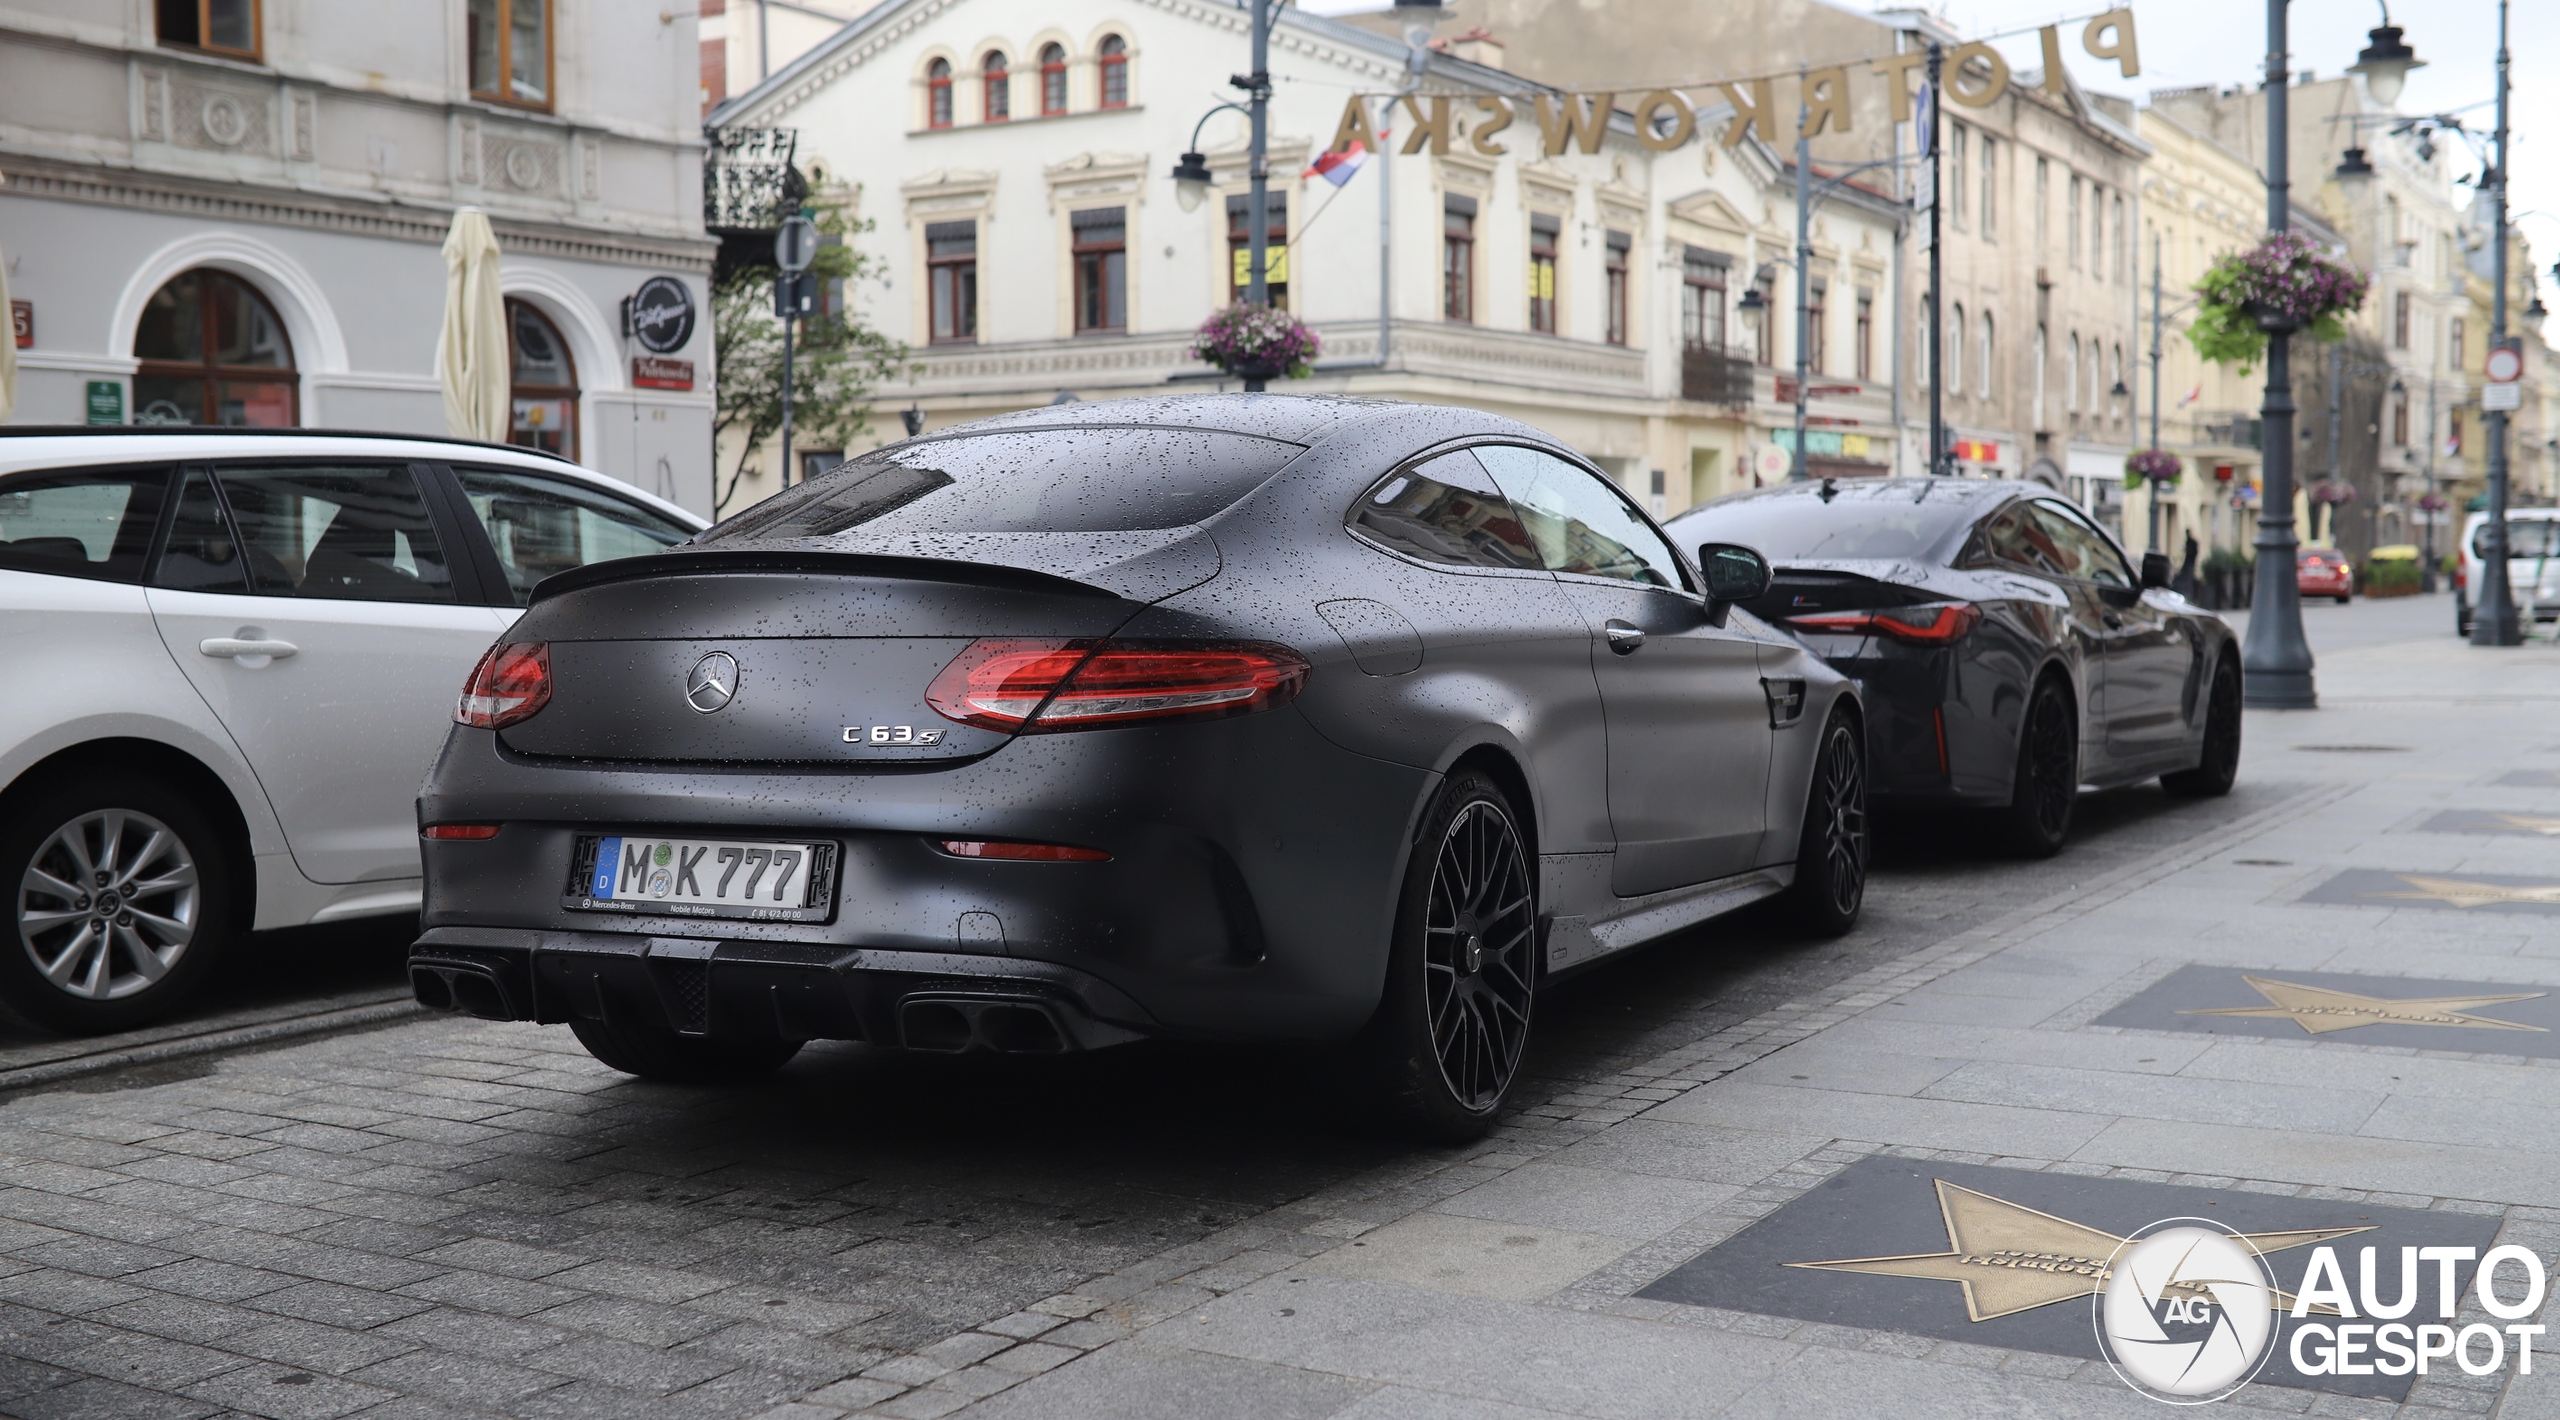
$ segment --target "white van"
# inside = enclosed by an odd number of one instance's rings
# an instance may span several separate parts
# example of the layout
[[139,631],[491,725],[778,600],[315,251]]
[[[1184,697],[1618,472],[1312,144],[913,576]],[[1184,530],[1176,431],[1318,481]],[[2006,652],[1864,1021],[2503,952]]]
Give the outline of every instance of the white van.
[[[2560,507],[2510,508],[2507,517],[2509,552],[2509,585],[2522,622],[2560,620]],[[2484,511],[2469,514],[2463,528],[2454,585],[2458,632],[2468,637],[2473,623],[2472,596],[2482,579],[2481,547],[2488,518]]]

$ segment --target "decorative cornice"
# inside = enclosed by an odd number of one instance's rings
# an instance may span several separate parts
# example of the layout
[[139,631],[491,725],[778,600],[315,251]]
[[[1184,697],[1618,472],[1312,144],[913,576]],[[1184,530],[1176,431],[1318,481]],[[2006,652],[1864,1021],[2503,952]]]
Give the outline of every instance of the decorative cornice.
[[[389,203],[367,204],[302,193],[274,192],[247,185],[211,183],[124,170],[88,167],[15,157],[6,159],[8,182],[0,194],[159,212],[195,219],[300,228],[377,239],[441,245],[447,234],[452,210]],[[706,272],[717,244],[709,238],[662,237],[595,231],[564,225],[540,225],[493,214],[492,223],[507,254]]]

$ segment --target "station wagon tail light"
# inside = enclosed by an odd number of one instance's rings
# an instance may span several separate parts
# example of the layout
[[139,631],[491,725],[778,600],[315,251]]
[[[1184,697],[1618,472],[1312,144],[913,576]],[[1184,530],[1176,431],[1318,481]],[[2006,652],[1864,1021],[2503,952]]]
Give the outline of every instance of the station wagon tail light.
[[500,643],[492,646],[472,671],[457,702],[453,718],[459,724],[473,728],[496,729],[526,721],[546,706],[553,692],[547,643]]
[[1065,845],[1027,842],[971,840],[936,840],[936,845],[945,853],[959,857],[1012,861],[1047,862],[1108,862],[1112,856],[1103,850]]
[[1219,718],[1275,707],[1294,698],[1307,681],[1309,663],[1287,647],[1265,642],[1144,640],[1084,641],[987,638],[972,643],[937,676],[927,691],[927,701],[938,714],[959,722],[1002,731],[1028,733],[1062,732],[1150,721]]
[[1787,624],[1800,629],[1835,634],[1883,634],[1905,642],[1934,645],[1947,644],[1962,638],[1982,619],[1979,606],[1967,602],[1942,602],[1917,605],[1790,617]]

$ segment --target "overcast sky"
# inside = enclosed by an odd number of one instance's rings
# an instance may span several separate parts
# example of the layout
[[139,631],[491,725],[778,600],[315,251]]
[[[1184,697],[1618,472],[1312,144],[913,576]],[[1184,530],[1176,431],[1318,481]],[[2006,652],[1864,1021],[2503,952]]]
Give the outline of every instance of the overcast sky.
[[[2121,78],[2113,62],[2088,60],[2077,42],[2078,24],[2066,27],[2064,48],[2075,77],[2090,89],[2142,98],[2152,89],[2202,84],[2256,83],[2262,75],[2266,45],[2263,5],[2240,0],[2134,0],[2142,74],[2133,80]],[[2517,214],[2539,209],[2555,216],[2519,216],[2517,224],[2533,244],[2547,303],[2560,310],[2560,290],[2549,284],[2549,266],[2560,254],[2560,4],[2552,0],[2517,0],[2510,14],[2514,178],[2509,201]],[[2495,0],[2404,0],[2398,17],[2407,42],[2428,65],[2412,73],[2398,106],[2405,113],[2462,110],[2464,120],[2485,133],[2492,128],[2498,9]],[[2373,0],[2296,0],[2291,6],[2290,68],[2330,77],[2351,64],[2381,16]],[[2095,3],[2060,6],[2028,0],[1951,0],[1942,11],[1960,33],[1976,36],[2093,12]],[[2042,64],[2038,40],[2032,33],[2001,45],[2018,68]],[[1375,0],[1302,0],[1308,10],[1323,13],[1380,8]],[[2323,173],[2296,174],[2297,182],[2316,182]],[[2468,203],[2468,189],[2456,189],[2454,200]]]

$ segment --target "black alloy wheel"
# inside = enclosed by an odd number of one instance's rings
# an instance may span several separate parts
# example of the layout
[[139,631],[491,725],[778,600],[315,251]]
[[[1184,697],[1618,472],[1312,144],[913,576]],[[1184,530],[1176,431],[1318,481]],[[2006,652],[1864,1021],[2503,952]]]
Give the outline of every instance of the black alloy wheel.
[[1386,991],[1361,1044],[1378,1102],[1408,1131],[1435,1142],[1464,1143],[1490,1130],[1516,1079],[1532,1018],[1538,972],[1535,891],[1529,856],[1508,800],[1488,776],[1464,770],[1445,782],[1427,818],[1408,869],[1390,946]]
[[0,1002],[10,1015],[47,1029],[82,1035],[128,1029],[156,1020],[182,1004],[236,935],[231,889],[232,855],[207,818],[183,795],[140,775],[75,775],[27,787],[0,809],[0,880],[9,887],[8,943],[0,943]]
[[2218,797],[2227,794],[2235,782],[2242,744],[2243,704],[2241,677],[2234,656],[2226,655],[2218,659],[2210,689],[2200,759],[2194,768],[2161,776],[2162,789],[2175,796],[2189,798]]
[[1790,898],[1794,917],[1808,931],[1831,937],[1853,929],[1862,911],[1869,850],[1864,752],[1856,724],[1846,715],[1836,711],[1825,726],[1816,756]]
[[2013,853],[2032,858],[2051,857],[2060,851],[2069,833],[2078,791],[2078,745],[2074,706],[2060,679],[2049,676],[2039,681],[2023,716],[2011,803],[1998,815],[2002,836]]
[[595,1059],[617,1071],[664,1083],[708,1085],[752,1084],[771,1075],[799,1053],[803,1041],[731,1041],[680,1036],[663,1024],[634,1016],[571,1022],[574,1035]]

